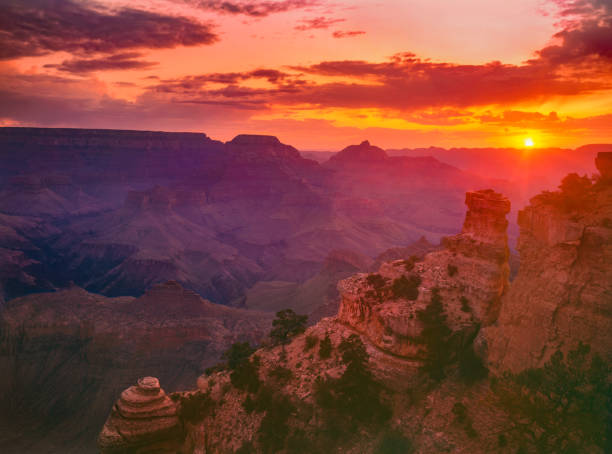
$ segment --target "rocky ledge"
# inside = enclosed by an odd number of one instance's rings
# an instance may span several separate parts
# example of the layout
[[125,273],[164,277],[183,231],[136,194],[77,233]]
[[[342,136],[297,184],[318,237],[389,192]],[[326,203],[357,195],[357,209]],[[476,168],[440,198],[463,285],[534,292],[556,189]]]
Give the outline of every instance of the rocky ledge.
[[170,452],[182,431],[181,424],[177,415],[177,406],[160,387],[158,379],[153,377],[140,378],[136,385],[124,390],[116,403],[98,438],[98,442],[101,452],[106,453],[148,452],[157,451]]
[[498,315],[501,297],[507,288],[509,275],[506,213],[510,212],[510,202],[504,197],[490,189],[467,193],[466,202],[468,209],[462,233],[443,239],[444,249],[427,254],[421,262],[414,259],[395,261],[383,264],[376,274],[358,274],[340,282],[341,304],[338,319],[369,338],[372,343],[384,351],[396,355],[409,358],[419,358],[420,347],[417,341],[422,329],[416,313],[425,308],[431,299],[432,292],[435,288],[442,298],[450,325],[453,329],[470,337],[475,334],[480,326],[493,323]]

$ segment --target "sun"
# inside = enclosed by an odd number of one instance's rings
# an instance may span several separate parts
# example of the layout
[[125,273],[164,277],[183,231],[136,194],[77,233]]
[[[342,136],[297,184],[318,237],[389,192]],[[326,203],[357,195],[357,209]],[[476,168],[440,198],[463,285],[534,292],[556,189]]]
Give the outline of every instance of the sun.
[[527,147],[534,147],[534,142],[532,138],[526,138],[524,141],[524,146]]

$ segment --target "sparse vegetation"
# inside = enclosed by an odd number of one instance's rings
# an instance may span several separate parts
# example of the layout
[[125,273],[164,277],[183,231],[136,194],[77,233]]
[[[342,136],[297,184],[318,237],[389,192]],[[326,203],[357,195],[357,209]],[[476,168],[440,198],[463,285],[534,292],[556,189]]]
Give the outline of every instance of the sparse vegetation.
[[291,338],[305,331],[308,318],[306,315],[298,315],[291,309],[286,309],[276,313],[276,319],[272,321],[273,327],[270,333],[270,337],[275,345],[283,345],[288,343]]
[[473,423],[466,406],[460,402],[456,402],[453,407],[452,411],[455,417],[455,422],[461,426],[462,426],[469,438],[476,438],[478,435],[473,427]]
[[386,280],[379,274],[369,274],[366,279],[367,283],[375,289],[378,290],[383,288],[386,284]]
[[446,377],[445,368],[451,362],[451,347],[449,343],[450,336],[452,332],[447,324],[442,299],[439,293],[439,288],[432,289],[431,301],[425,309],[417,312],[417,317],[424,325],[420,337],[419,342],[425,346],[423,352],[424,358],[421,370],[426,373],[429,377],[435,381],[440,381]]
[[612,367],[598,356],[590,354],[590,347],[581,343],[569,353],[566,357],[558,350],[542,368],[529,369],[517,374],[506,373],[501,379],[493,380],[492,387],[502,407],[510,417],[511,425],[507,434],[526,452],[553,453],[612,452],[612,385],[610,381]]
[[306,336],[305,341],[304,351],[308,351],[315,347],[319,340],[317,336],[315,335],[310,335]]
[[470,313],[472,310],[470,306],[469,301],[465,296],[461,296],[460,298],[461,306],[461,311],[468,313]]
[[447,267],[448,276],[453,277],[458,273],[458,267],[452,264],[448,264]]
[[460,350],[457,354],[459,376],[465,383],[472,384],[487,377],[488,371],[481,356],[478,355],[474,350],[473,344],[471,342],[468,346]]
[[553,192],[545,191],[534,199],[541,200],[567,212],[582,210],[590,205],[593,186],[592,180],[586,176],[580,176],[576,173],[572,173],[563,178],[558,191]]
[[389,431],[384,434],[375,449],[373,454],[411,454],[415,452],[414,446],[411,440],[398,431]]
[[255,351],[248,342],[239,342],[231,345],[229,349],[225,352],[224,352],[222,357],[227,361],[227,365],[230,370],[235,370],[239,366],[245,363],[249,358]]
[[250,360],[247,360],[241,363],[234,369],[230,375],[231,384],[238,389],[239,389],[253,393],[257,392],[261,384],[259,377],[259,369],[260,365],[259,361],[259,357],[255,356]]
[[289,369],[281,365],[277,365],[268,372],[268,376],[275,381],[280,384],[285,384],[293,378],[293,372]]
[[185,397],[180,398],[179,416],[185,421],[194,424],[200,422],[214,411],[216,402],[211,398],[210,393],[203,393],[198,391]]
[[334,414],[339,415],[340,420],[345,421],[353,430],[356,425],[363,424],[376,425],[385,422],[390,416],[390,411],[381,398],[382,387],[374,378],[368,366],[369,357],[361,340],[358,335],[352,335],[347,339],[343,340],[338,348],[341,354],[343,363],[346,364],[346,369],[340,378],[336,379],[318,380],[316,386],[316,399],[318,404],[327,411],[326,415],[334,419]]
[[419,293],[418,289],[421,283],[421,279],[419,275],[415,274],[412,274],[408,277],[404,276],[404,275],[394,280],[392,284],[391,289],[392,293],[395,298],[404,298],[408,300],[417,300]]
[[325,337],[321,340],[319,348],[319,357],[322,359],[327,359],[331,357],[332,349],[333,351],[333,346],[331,340],[329,336],[329,333],[326,333]]

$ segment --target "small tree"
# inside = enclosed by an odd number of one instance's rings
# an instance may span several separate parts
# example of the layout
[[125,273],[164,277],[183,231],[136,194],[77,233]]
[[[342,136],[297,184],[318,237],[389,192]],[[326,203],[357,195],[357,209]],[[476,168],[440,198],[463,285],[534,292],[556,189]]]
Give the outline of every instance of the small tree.
[[445,376],[445,368],[450,362],[452,355],[449,343],[449,339],[452,332],[447,323],[441,296],[439,294],[439,289],[433,288],[430,302],[425,309],[417,312],[417,317],[423,324],[423,328],[419,340],[425,347],[424,351],[425,357],[423,365],[421,369],[431,378],[436,381],[441,381]]
[[331,340],[328,333],[327,332],[324,338],[324,339],[320,341],[319,350],[319,357],[322,359],[327,359],[331,357],[331,354],[333,347]]
[[342,361],[347,366],[341,377],[336,380],[319,381],[317,385],[317,402],[323,407],[340,413],[347,422],[377,424],[382,423],[390,417],[390,412],[386,405],[381,401],[381,385],[374,378],[368,366],[369,358],[364,345],[359,336],[352,334],[348,339],[344,339],[338,348],[342,356]]
[[603,452],[612,452],[612,386],[610,382],[611,366],[596,355],[590,355],[590,347],[580,343],[577,348],[569,353],[566,359],[560,351],[556,352],[542,368],[529,369],[517,374],[506,373],[502,379],[493,381],[493,389],[498,397],[500,404],[511,418],[511,425],[508,434],[513,436],[520,444],[527,445],[541,453],[564,453],[597,452],[592,448],[597,447]]
[[270,337],[275,345],[283,345],[288,343],[291,338],[305,331],[308,318],[306,315],[298,315],[291,309],[287,309],[277,312],[276,318],[273,322],[273,328],[270,333]]
[[248,342],[239,342],[231,345],[231,347],[224,353],[222,357],[227,361],[227,364],[230,370],[235,370],[239,366],[247,361],[250,356],[254,353],[255,349],[251,347]]
[[393,281],[391,288],[392,293],[395,298],[403,298],[414,301],[418,298],[419,293],[418,289],[421,283],[421,279],[419,275],[415,274],[412,274],[408,277],[403,275]]

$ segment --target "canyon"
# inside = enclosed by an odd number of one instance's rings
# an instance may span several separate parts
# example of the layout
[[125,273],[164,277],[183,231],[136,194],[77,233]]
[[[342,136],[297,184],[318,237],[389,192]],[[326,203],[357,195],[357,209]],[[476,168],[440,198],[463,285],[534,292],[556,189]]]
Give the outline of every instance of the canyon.
[[[418,453],[507,451],[506,428],[510,420],[508,410],[495,404],[494,382],[508,370],[516,372],[543,365],[557,350],[567,353],[584,341],[609,364],[612,319],[611,238],[612,190],[610,168],[612,153],[599,153],[596,163],[601,175],[594,184],[587,180],[578,192],[570,183],[579,176],[564,178],[560,191],[541,194],[519,213],[521,266],[516,278],[510,284],[506,214],[510,211],[510,201],[492,189],[466,193],[467,209],[462,233],[443,239],[441,249],[420,256],[383,263],[377,273],[361,273],[339,282],[341,303],[338,315],[323,319],[284,345],[265,345],[246,361],[255,365],[254,379],[260,390],[257,394],[235,381],[236,369],[208,373],[197,379],[197,390],[174,394],[174,409],[182,420],[184,433],[170,440],[181,445],[180,452],[265,452],[275,439],[282,452],[302,452],[317,448],[317,433],[325,430],[325,409],[321,408],[320,392],[325,383],[342,383],[352,365],[346,362],[346,347],[359,338],[374,377],[382,383],[390,401],[394,431],[409,435]],[[434,387],[419,384],[424,357],[422,338],[427,325],[422,315],[427,300],[433,301],[440,296],[451,333],[450,339],[459,355],[464,348],[473,348],[487,365],[492,378],[468,385],[452,375]],[[98,440],[103,452],[122,452],[115,449],[141,449],[148,444],[146,436],[109,443],[108,431],[131,433],[128,419],[117,421],[114,409]],[[268,407],[258,409],[262,389],[273,388],[278,402],[295,402],[275,429],[283,434],[271,439],[267,427],[269,417],[279,411],[272,396]],[[375,452],[377,436],[370,426],[333,448],[342,452]],[[155,418],[160,417],[151,406],[151,429],[146,435],[158,433]],[[193,401],[200,402],[195,415],[186,412]],[[330,346],[330,354],[321,354],[324,339]],[[581,446],[589,452],[603,452],[592,446]],[[420,397],[410,393],[412,389],[424,393]],[[313,348],[320,343],[319,355]],[[119,409],[124,397],[116,404]]]
[[[426,452],[451,451],[459,446],[477,453],[494,446],[494,439],[471,440],[447,424],[453,403],[462,401],[472,410],[478,431],[495,433],[505,416],[489,404],[486,385],[470,388],[448,382],[425,394],[432,405],[408,407],[406,386],[418,386],[424,351],[419,339],[424,327],[418,316],[438,294],[459,351],[474,349],[493,374],[544,364],[558,348],[566,352],[580,339],[610,360],[610,218],[610,153],[600,152],[596,162],[601,177],[588,191],[589,201],[578,209],[561,206],[557,196],[540,195],[523,208],[524,195],[513,190],[513,182],[478,175],[430,157],[396,156],[366,142],[350,146],[320,163],[304,158],[296,149],[271,136],[240,135],[224,144],[202,134],[0,127],[0,362],[3,366],[0,444],[2,452],[94,452],[96,435],[104,451],[235,452],[245,443],[255,443],[263,414],[244,412],[245,391],[232,388],[230,371],[204,372],[219,362],[230,345],[240,341],[263,346],[257,352],[261,382],[277,383],[268,375],[281,364],[293,376],[281,386],[281,395],[295,396],[314,406],[316,377],[340,377],[345,369],[338,347],[354,333],[363,340],[374,376],[397,397],[396,418]],[[307,331],[284,346],[272,346],[267,338],[275,311],[288,308],[310,316]],[[214,413],[195,423],[185,416],[186,407],[204,396],[213,400]],[[319,343],[328,336],[334,349],[329,359],[307,350],[307,337]],[[591,149],[572,152],[585,170],[594,162]],[[518,232],[519,269],[512,252]],[[371,447],[374,441],[366,437],[358,442]]]

